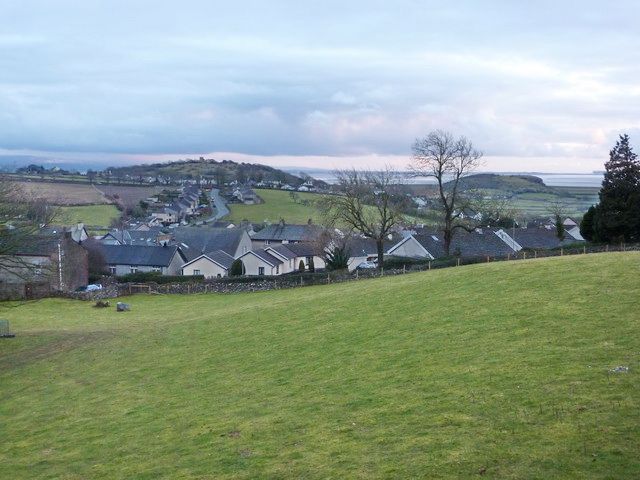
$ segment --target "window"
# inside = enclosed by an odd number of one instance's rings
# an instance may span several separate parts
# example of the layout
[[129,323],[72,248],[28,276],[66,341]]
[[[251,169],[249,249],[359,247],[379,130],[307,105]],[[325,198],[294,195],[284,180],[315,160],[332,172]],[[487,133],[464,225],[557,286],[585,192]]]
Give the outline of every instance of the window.
[[221,278],[221,274],[219,272],[216,277],[219,278]]
[[280,265],[276,266],[276,274],[279,274],[279,266]]
[[265,270],[264,267],[258,267],[258,275],[263,275],[265,274]]
[[138,268],[134,266],[130,266],[130,273],[132,273],[133,274],[138,272]]
[[152,270],[154,272],[161,272],[162,270],[162,268],[160,267],[153,267]]
[[248,247],[244,246],[242,248],[242,253],[246,253],[247,252],[247,248]]
[[198,269],[194,269],[193,271],[193,275],[201,275],[201,271]]
[[116,273],[116,267],[114,266],[110,266],[109,268],[110,274],[115,275]]
[[264,244],[266,245],[270,245],[270,240],[265,240]]

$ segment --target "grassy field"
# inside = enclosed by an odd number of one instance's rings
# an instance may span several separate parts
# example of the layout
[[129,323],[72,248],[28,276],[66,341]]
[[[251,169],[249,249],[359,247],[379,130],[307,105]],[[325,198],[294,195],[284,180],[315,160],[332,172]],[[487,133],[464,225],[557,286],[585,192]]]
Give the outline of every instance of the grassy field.
[[72,225],[81,222],[89,226],[109,226],[112,220],[116,219],[121,213],[112,205],[84,205],[82,206],[71,206],[59,207],[59,212],[57,217],[54,221],[54,223],[65,225]]
[[46,182],[39,181],[29,182],[24,181],[16,183],[29,195],[44,198],[50,203],[56,205],[77,205],[106,204],[111,203],[102,192],[93,186],[88,184],[81,184]]
[[[112,309],[95,309],[87,302],[52,299],[2,309],[18,337],[0,341],[0,479],[150,478],[364,478],[553,478],[600,479],[637,478],[640,471],[640,316],[640,253],[612,253],[470,266],[343,284],[247,294],[131,297],[132,312],[118,314]],[[629,373],[608,373],[618,365],[630,366]]]
[[313,204],[320,196],[316,194],[300,192],[296,192],[298,202],[294,201],[288,191],[264,189],[255,189],[256,193],[263,199],[264,203],[255,205],[251,205],[229,204],[230,214],[223,220],[228,220],[236,223],[246,219],[254,223],[261,223],[265,221],[276,223],[283,217],[288,224],[305,224],[310,217],[315,223],[320,223],[320,214]]

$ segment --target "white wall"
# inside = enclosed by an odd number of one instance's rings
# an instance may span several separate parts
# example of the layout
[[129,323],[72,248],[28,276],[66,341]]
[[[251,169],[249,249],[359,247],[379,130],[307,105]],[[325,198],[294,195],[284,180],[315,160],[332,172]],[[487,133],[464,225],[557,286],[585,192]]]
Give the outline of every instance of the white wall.
[[217,278],[218,276],[223,277],[227,276],[228,272],[217,264],[208,259],[203,257],[199,259],[184,267],[183,266],[182,273],[184,275],[195,275],[194,270],[199,270],[201,275],[203,275],[207,278]]
[[415,238],[412,237],[407,240],[399,247],[393,251],[392,255],[395,256],[411,258],[423,258],[432,257],[426,254],[424,249]]
[[278,273],[276,273],[276,268],[270,265],[254,255],[250,254],[242,257],[241,259],[244,265],[245,269],[245,275],[258,275],[259,270],[257,269],[260,267],[264,267],[265,275],[277,275],[282,273],[282,268],[278,268]]

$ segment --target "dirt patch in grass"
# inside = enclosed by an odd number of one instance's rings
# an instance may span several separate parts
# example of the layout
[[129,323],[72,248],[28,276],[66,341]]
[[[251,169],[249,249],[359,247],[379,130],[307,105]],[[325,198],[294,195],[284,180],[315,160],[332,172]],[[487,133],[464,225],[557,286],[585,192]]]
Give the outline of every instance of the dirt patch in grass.
[[0,354],[0,374],[24,367],[30,364],[50,357],[57,354],[62,353],[100,341],[106,340],[115,336],[115,332],[107,331],[85,332],[80,333],[76,332],[63,332],[47,330],[43,331],[20,333],[16,338],[3,340],[7,342],[14,342],[26,337],[27,343],[24,347],[5,354]]

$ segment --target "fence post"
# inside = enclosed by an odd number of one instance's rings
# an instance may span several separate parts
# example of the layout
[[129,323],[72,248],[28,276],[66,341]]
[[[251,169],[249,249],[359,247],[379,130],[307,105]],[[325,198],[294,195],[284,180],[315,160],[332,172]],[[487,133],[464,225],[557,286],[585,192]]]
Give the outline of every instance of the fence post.
[[356,281],[358,278],[358,271],[356,268]]
[[429,260],[428,265],[428,270],[431,270],[431,260]]
[[458,257],[456,262],[456,266],[460,266],[460,258]]
[[610,245],[606,244],[605,249],[606,252],[610,251],[609,250],[609,246]]
[[188,294],[192,293],[191,292],[191,287],[190,283],[187,284],[188,290]]
[[583,248],[583,254],[586,254],[586,245],[584,245]]
[[560,256],[563,256],[563,248],[561,248],[560,252]]
[[508,257],[507,260],[511,260],[511,255],[512,254],[508,253]]
[[403,274],[406,273],[406,265],[403,264]]
[[327,284],[330,284],[330,274],[328,274],[327,277]]
[[523,260],[526,260],[526,252],[523,252]]

